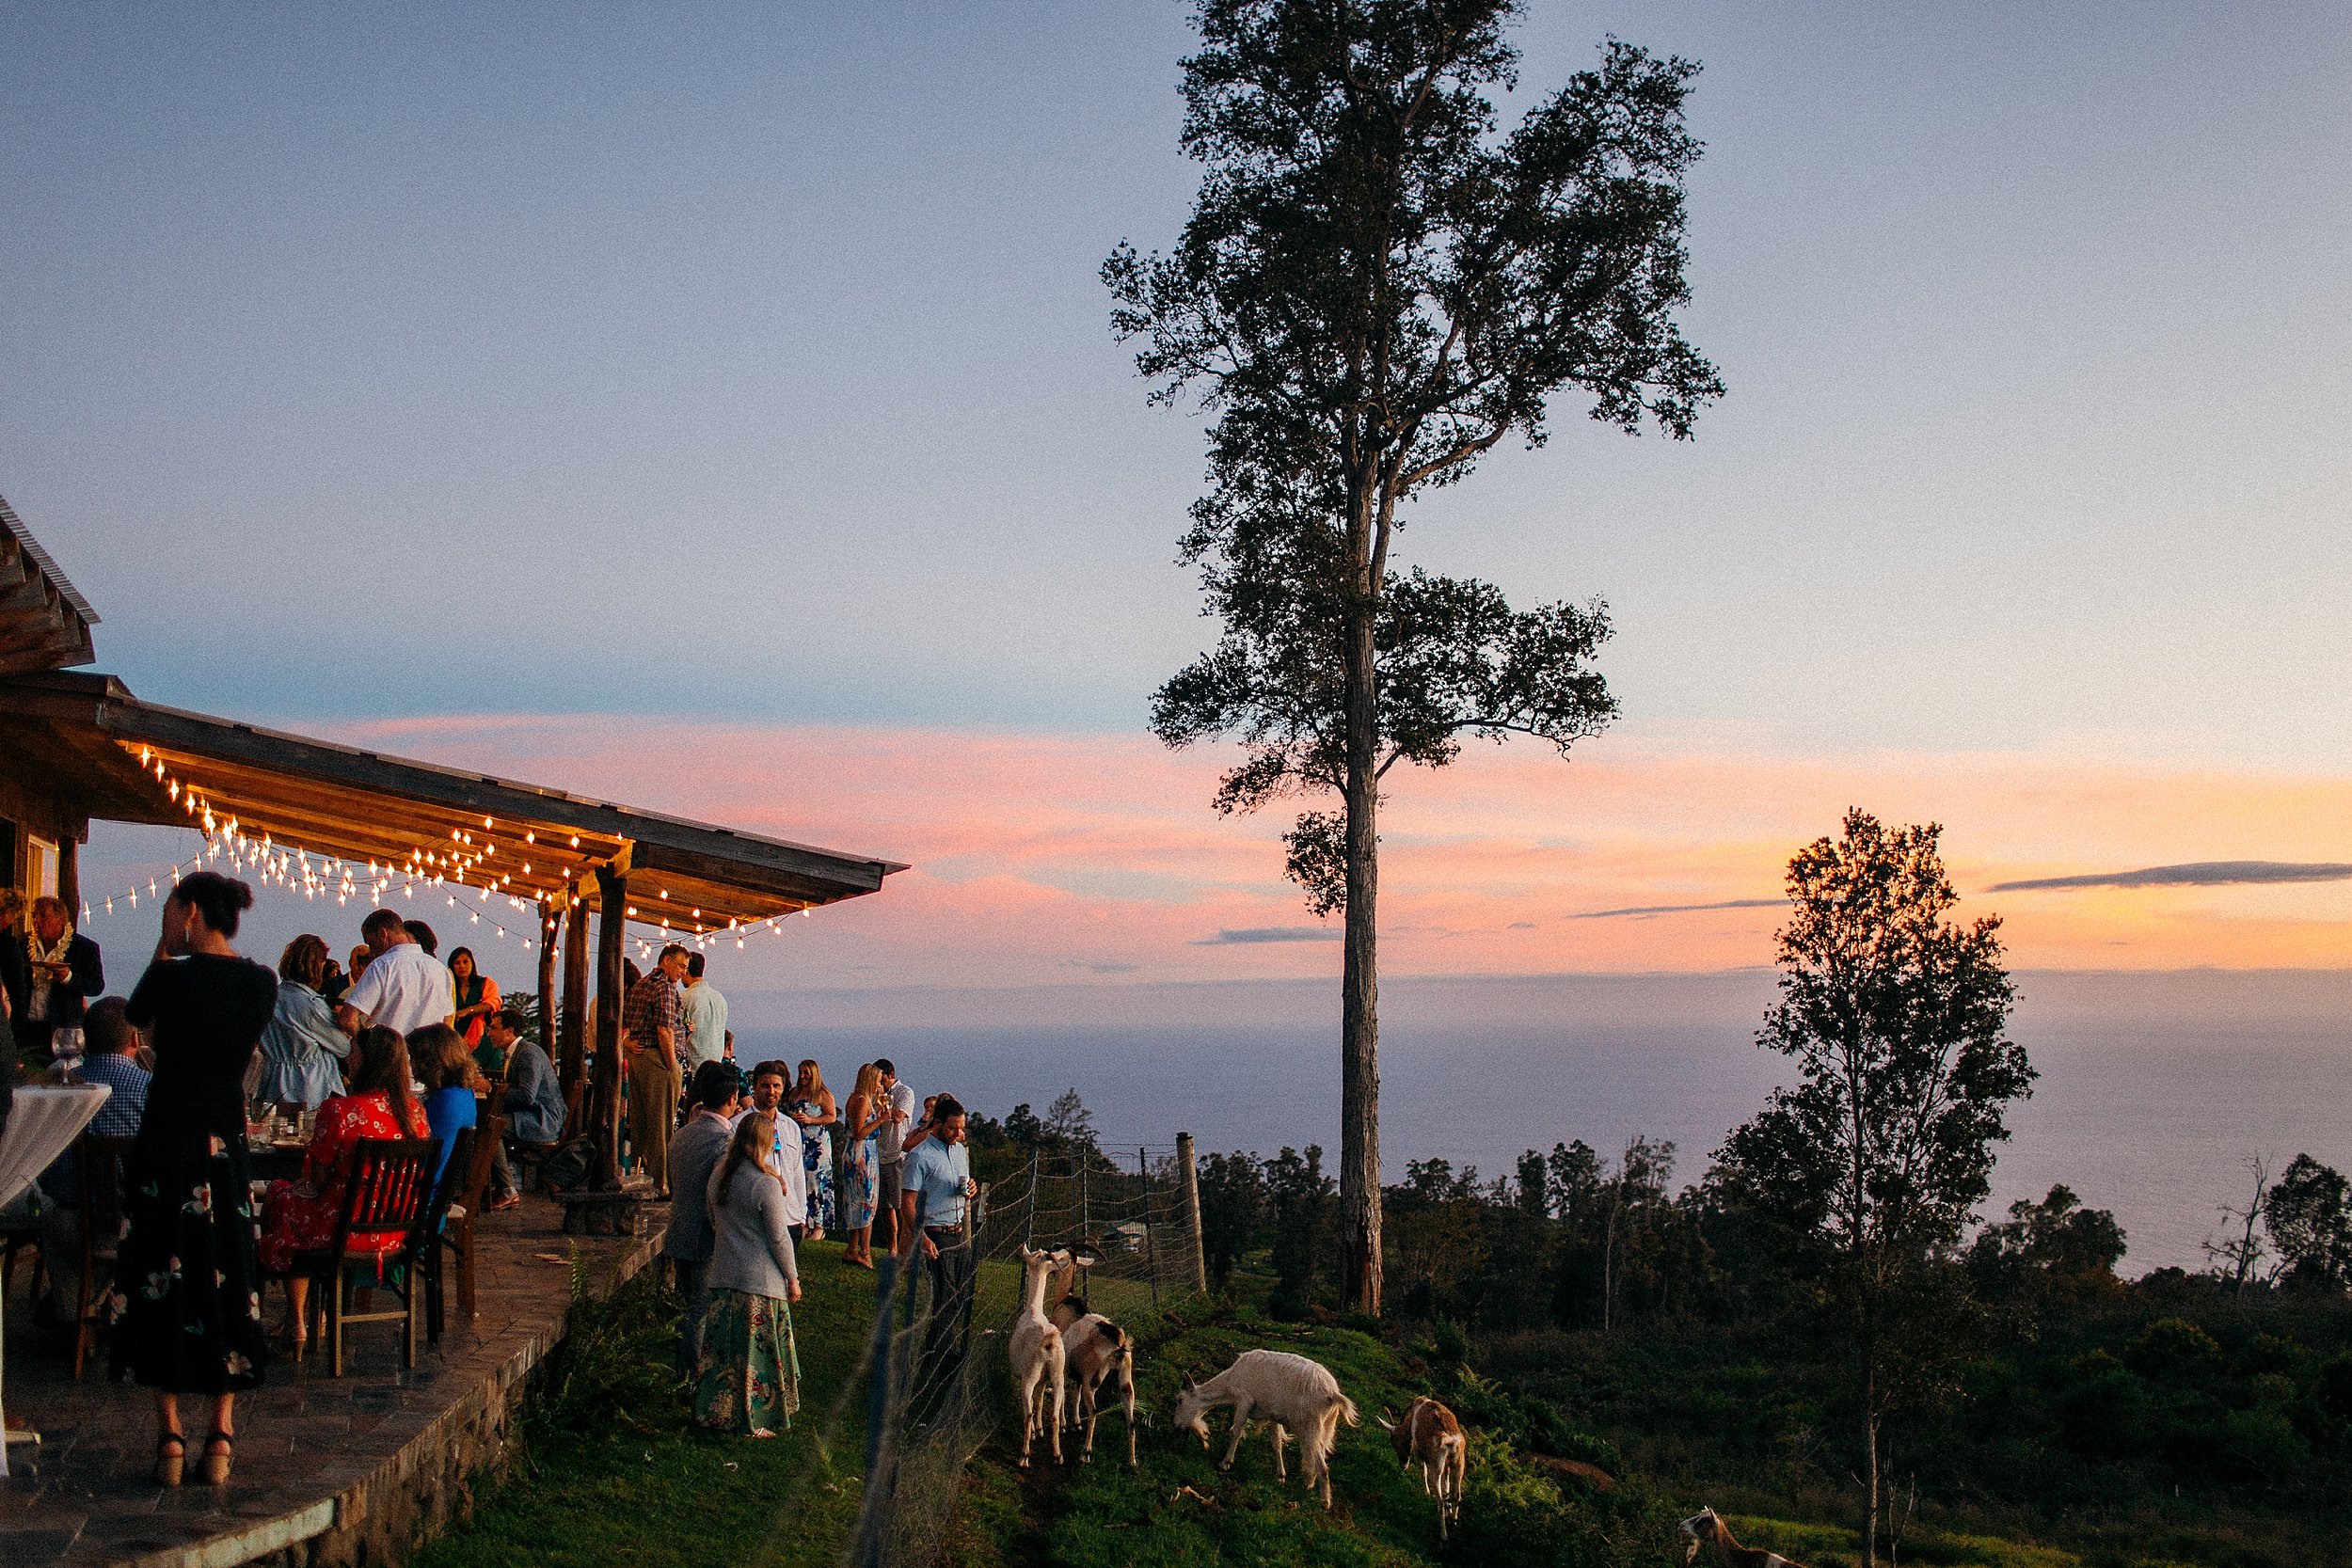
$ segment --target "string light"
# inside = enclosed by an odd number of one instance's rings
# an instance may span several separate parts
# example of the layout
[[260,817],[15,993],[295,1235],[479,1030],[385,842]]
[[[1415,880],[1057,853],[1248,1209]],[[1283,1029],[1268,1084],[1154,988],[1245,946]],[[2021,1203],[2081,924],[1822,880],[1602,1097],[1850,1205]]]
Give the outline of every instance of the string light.
[[[230,869],[250,876],[262,886],[301,892],[308,901],[330,897],[341,907],[359,895],[380,907],[397,880],[401,896],[413,900],[418,887],[444,888],[453,880],[483,904],[468,911],[469,924],[480,925],[492,896],[502,897],[517,914],[535,906],[506,891],[512,874],[502,874],[493,882],[486,872],[470,883],[465,875],[496,854],[495,841],[477,842],[472,832],[452,829],[453,851],[428,851],[419,846],[401,861],[367,859],[364,874],[347,858],[280,843],[266,830],[257,836],[246,832],[235,814],[222,815],[206,789],[177,777],[151,746],[140,747],[140,768],[162,784],[167,800],[181,805],[204,841],[193,856],[169,867],[173,884],[208,863],[226,860]],[[742,950],[747,934],[781,933],[781,914],[746,923],[730,916],[724,932],[704,929],[699,906],[691,912],[697,924],[691,935],[660,922],[662,942],[689,942],[701,951],[723,934]],[[102,896],[104,914],[113,915],[118,895],[135,911],[140,890],[135,881],[121,894]],[[554,938],[561,921],[552,915],[542,921],[542,938]],[[489,923],[501,941],[514,935],[493,913]],[[642,957],[650,958],[657,948],[643,937],[633,937]],[[145,889],[151,899],[160,895],[161,877],[149,877]],[[95,917],[91,904],[84,897],[80,911],[85,926]],[[538,943],[527,935],[518,939],[525,952]],[[458,909],[455,892],[448,892],[444,905]],[[484,816],[483,830],[495,832],[495,817]],[[635,905],[628,905],[624,918],[641,919]],[[526,830],[523,842],[535,844],[535,830]],[[580,837],[573,833],[569,843],[577,849]],[[532,863],[525,862],[522,874],[532,875]]]

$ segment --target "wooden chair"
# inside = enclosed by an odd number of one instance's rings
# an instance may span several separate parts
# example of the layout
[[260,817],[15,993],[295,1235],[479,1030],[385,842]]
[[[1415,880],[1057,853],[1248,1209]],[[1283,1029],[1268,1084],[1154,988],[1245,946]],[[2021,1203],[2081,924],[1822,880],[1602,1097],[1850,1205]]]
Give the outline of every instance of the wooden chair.
[[135,1140],[126,1137],[104,1137],[85,1133],[75,1140],[76,1171],[80,1189],[79,1210],[81,1282],[77,1296],[72,1375],[77,1381],[83,1376],[87,1354],[95,1341],[100,1327],[91,1311],[96,1298],[103,1293],[98,1283],[98,1270],[111,1270],[117,1259],[122,1218],[125,1162]]
[[[329,1247],[296,1254],[292,1267],[313,1281],[313,1304],[324,1318],[324,1335],[332,1376],[341,1377],[345,1323],[397,1321],[404,1323],[403,1367],[416,1367],[422,1305],[418,1266],[432,1237],[423,1227],[429,1210],[441,1141],[429,1137],[417,1139],[373,1139],[358,1141],[343,1208]],[[359,1270],[373,1275],[366,1285],[395,1291],[403,1304],[398,1311],[349,1311],[343,1298]],[[350,1251],[352,1237],[394,1231],[403,1233],[402,1244],[386,1254]]]

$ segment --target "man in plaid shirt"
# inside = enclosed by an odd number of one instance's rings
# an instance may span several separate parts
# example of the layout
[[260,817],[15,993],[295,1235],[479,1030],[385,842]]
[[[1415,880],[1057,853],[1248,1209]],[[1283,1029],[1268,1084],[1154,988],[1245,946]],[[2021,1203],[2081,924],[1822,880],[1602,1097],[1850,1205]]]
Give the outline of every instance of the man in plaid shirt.
[[686,947],[674,943],[662,949],[655,968],[629,990],[624,1002],[623,1022],[629,1101],[628,1120],[630,1146],[639,1169],[651,1175],[659,1196],[666,1200],[669,1136],[682,1092],[680,1053],[685,1032],[680,987],[686,973],[689,955]]

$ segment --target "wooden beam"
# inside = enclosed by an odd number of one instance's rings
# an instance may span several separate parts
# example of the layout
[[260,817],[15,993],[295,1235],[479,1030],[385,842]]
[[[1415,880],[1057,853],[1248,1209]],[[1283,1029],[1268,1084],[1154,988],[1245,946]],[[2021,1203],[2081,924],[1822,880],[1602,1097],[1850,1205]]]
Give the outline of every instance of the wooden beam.
[[594,1185],[598,1191],[617,1191],[623,1186],[618,1164],[622,1072],[621,1051],[625,937],[628,876],[599,867],[597,877],[602,911],[598,923],[596,1026],[592,1102],[594,1136],[596,1142]]
[[537,906],[538,958],[536,982],[536,999],[540,1014],[540,1046],[548,1053],[551,1061],[556,1041],[555,1023],[557,1015],[556,980],[556,956],[559,934],[560,918],[552,899],[542,899]]
[[[585,1070],[587,1053],[586,1013],[590,969],[590,942],[587,905],[574,896],[566,911],[564,962],[562,1026],[562,1081],[568,1107],[577,1107]],[[567,1130],[577,1134],[576,1124]]]

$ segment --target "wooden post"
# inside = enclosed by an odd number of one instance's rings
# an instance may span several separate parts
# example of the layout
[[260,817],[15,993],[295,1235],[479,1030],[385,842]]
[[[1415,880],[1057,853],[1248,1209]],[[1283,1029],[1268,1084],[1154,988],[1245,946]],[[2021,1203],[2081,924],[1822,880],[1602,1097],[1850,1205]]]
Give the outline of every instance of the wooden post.
[[597,1191],[617,1191],[623,1186],[618,1164],[622,1083],[621,1052],[624,948],[628,875],[606,866],[597,868],[599,905],[596,976],[596,1039],[595,1045],[592,1134],[596,1141],[594,1186]]
[[1156,1227],[1153,1222],[1151,1197],[1147,1150],[1138,1148],[1138,1171],[1142,1188],[1146,1233],[1145,1245],[1147,1271],[1151,1280],[1152,1302],[1155,1308],[1159,1303],[1158,1273],[1156,1248]]
[[1184,1211],[1184,1220],[1189,1239],[1191,1273],[1196,1290],[1205,1294],[1208,1289],[1204,1242],[1194,1140],[1189,1132],[1180,1132],[1177,1137],[1177,1158],[1181,1171],[1181,1195]]
[[60,834],[57,850],[57,895],[66,911],[68,919],[79,925],[81,921],[78,872],[78,846],[72,833]]
[[557,999],[555,995],[556,973],[556,947],[559,932],[559,915],[552,900],[543,900],[539,905],[537,994],[540,1022],[540,1044],[552,1061],[556,1043]]
[[561,1079],[568,1108],[577,1110],[584,1076],[587,1052],[586,1015],[590,969],[590,947],[587,911],[577,882],[567,887],[561,1025]]

